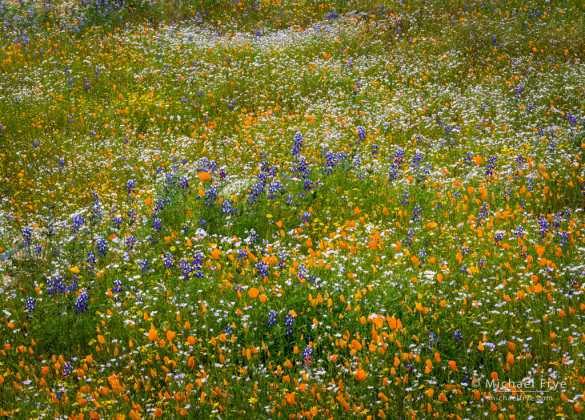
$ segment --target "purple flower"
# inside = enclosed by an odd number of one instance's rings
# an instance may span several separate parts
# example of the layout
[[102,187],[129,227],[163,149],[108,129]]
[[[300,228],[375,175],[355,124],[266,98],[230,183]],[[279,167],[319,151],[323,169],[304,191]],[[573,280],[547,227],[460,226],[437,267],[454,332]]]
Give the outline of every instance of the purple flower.
[[294,142],[292,152],[293,157],[297,157],[300,153],[303,146],[303,137],[301,133],[297,132],[294,137]]
[[136,185],[134,180],[128,180],[126,184],[126,187],[128,191],[128,195],[132,195],[135,191],[135,189]]
[[127,237],[125,243],[126,243],[126,247],[131,250],[134,248],[135,242],[136,242],[134,237],[131,235]]
[[25,312],[29,313],[34,311],[36,306],[36,299],[32,298],[28,298],[26,299]]
[[268,315],[269,318],[267,323],[268,323],[269,326],[274,326],[277,322],[277,313],[274,311],[270,311]]
[[85,313],[88,309],[89,297],[87,293],[87,288],[86,290],[85,288],[81,290],[79,295],[76,300],[74,305],[75,307],[75,314],[80,314]]
[[286,335],[292,335],[293,333],[292,328],[294,321],[296,317],[289,313],[286,316],[285,324],[284,325],[286,329],[287,327]]
[[175,267],[174,266],[174,258],[171,254],[167,252],[164,256],[163,259],[163,265],[167,268]]
[[96,245],[99,253],[99,255],[104,256],[106,255],[106,253],[108,246],[106,240],[103,238],[99,238]]

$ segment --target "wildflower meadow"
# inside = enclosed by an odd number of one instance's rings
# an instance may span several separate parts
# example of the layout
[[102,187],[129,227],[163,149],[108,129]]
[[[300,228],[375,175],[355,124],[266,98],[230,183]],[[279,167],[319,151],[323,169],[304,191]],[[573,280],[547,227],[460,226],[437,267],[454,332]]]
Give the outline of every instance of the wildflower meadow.
[[388,419],[585,419],[585,21],[584,0],[209,0],[77,0],[0,0],[0,418],[12,419]]

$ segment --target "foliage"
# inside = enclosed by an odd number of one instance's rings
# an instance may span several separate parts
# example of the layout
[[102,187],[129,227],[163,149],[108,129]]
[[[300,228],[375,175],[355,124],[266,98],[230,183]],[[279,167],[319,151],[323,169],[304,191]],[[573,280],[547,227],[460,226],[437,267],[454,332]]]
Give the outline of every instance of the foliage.
[[0,258],[2,311],[0,318],[0,418],[235,418],[320,417],[411,418],[578,418],[583,408],[583,268],[585,109],[583,5],[576,2],[350,1],[85,1],[62,4],[25,0],[0,4]]

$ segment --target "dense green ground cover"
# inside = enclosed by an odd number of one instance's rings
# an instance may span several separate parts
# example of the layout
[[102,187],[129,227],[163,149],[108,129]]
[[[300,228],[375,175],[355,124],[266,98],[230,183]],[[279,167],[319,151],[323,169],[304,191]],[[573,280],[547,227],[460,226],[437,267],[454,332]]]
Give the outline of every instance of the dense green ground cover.
[[365,1],[119,2],[45,3],[26,0],[0,3],[0,298],[5,302],[0,319],[0,418],[341,418],[580,418],[584,403],[584,245],[585,4],[577,1],[389,1],[378,3]]

